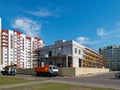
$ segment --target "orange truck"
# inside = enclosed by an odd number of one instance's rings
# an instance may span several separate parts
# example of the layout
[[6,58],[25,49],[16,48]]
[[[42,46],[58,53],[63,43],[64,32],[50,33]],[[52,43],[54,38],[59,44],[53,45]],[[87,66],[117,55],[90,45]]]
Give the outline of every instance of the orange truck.
[[36,67],[35,66],[35,71],[37,76],[56,76],[58,73],[58,67],[54,65],[47,65],[43,67],[40,66]]

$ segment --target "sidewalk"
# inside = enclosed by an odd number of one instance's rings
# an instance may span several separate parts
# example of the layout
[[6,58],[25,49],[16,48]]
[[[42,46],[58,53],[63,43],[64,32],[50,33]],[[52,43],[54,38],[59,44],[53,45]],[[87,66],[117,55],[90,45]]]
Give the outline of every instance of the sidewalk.
[[0,86],[0,90],[2,89],[11,88],[19,86],[31,85],[36,84],[45,83],[49,82],[53,82],[53,80],[47,80],[43,81],[38,81],[25,83],[15,84],[6,85]]

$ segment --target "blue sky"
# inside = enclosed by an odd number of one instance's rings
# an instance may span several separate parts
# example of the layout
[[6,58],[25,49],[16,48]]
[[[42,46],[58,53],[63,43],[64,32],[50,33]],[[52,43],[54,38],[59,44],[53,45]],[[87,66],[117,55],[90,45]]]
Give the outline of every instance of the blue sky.
[[2,28],[6,29],[17,30],[18,30],[31,37],[35,37],[35,36],[39,37],[44,40],[45,46],[48,45],[52,44],[57,40],[65,39],[66,40],[74,40],[89,47],[93,49],[98,50],[98,48],[103,47],[107,45],[119,45],[120,43],[120,0],[0,0],[0,16],[2,19]]

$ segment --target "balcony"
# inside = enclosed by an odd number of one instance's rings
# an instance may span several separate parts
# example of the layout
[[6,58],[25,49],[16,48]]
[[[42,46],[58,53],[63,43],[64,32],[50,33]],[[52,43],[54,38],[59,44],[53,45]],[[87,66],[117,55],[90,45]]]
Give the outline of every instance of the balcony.
[[2,33],[2,36],[8,36],[8,33]]
[[1,47],[6,47],[7,49],[8,45],[1,45]]
[[8,38],[7,37],[5,38],[0,39],[3,41],[3,40],[8,41]]

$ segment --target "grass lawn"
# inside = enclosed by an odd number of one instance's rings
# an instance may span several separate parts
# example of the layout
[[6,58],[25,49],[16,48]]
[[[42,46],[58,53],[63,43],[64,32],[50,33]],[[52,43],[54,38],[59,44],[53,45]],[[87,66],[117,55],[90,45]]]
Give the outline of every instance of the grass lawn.
[[0,76],[0,86],[3,85],[14,84],[23,83],[35,81],[36,80],[30,80],[23,78],[19,78],[12,76]]
[[[0,89],[1,90],[115,90],[113,89],[109,89],[101,88],[91,87],[83,86],[73,85],[60,83],[56,83],[50,82],[52,83],[45,83],[34,85],[20,86],[12,88],[4,89]],[[39,81],[43,79],[39,79],[35,80],[37,79],[20,78],[12,76],[0,76],[0,86],[4,85],[13,84],[24,83],[28,82]]]
[[42,84],[35,85],[31,85],[19,87],[4,89],[0,89],[1,90],[113,90],[115,89],[110,89],[100,88],[92,87],[82,86],[74,85],[59,83],[52,83],[54,82],[50,83],[51,82]]

